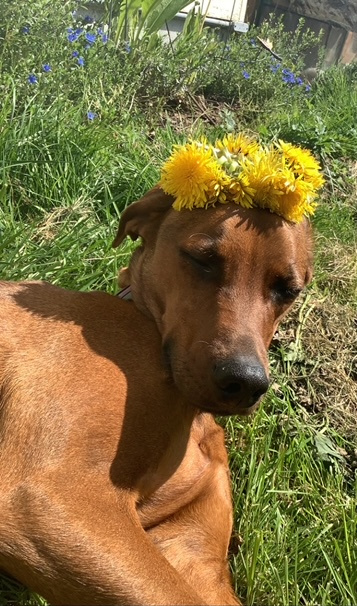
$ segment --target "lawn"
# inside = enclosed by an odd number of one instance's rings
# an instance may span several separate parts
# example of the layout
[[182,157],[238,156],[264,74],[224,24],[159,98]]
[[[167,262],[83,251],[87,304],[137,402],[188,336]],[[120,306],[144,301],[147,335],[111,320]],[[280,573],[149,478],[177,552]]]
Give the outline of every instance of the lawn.
[[[231,566],[237,592],[249,606],[355,606],[357,602],[357,244],[357,128],[357,65],[330,68],[313,83],[299,82],[304,50],[319,41],[301,30],[287,38],[278,25],[264,25],[261,34],[269,34],[283,60],[280,65],[256,43],[256,30],[224,42],[203,29],[199,18],[194,19],[173,48],[165,46],[153,32],[142,39],[123,40],[118,29],[106,30],[106,22],[78,21],[75,2],[35,0],[31,2],[0,0],[1,99],[0,118],[0,259],[2,280],[43,279],[71,289],[117,291],[117,272],[130,256],[131,244],[126,242],[119,251],[111,248],[121,211],[157,182],[161,165],[177,142],[204,135],[211,141],[229,130],[255,132],[265,141],[284,139],[311,149],[323,164],[326,183],[313,224],[315,231],[315,278],[277,334],[271,350],[272,385],[262,408],[249,419],[232,418],[224,422],[230,456],[235,514],[235,533],[231,551]],[[6,577],[0,577],[0,606],[46,604],[42,600]]]

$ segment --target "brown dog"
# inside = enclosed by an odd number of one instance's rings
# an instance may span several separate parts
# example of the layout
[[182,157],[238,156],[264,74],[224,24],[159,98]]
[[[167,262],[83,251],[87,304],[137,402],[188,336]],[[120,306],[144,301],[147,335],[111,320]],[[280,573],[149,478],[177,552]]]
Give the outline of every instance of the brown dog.
[[240,604],[231,589],[227,563],[227,549],[233,522],[227,461],[222,431],[209,414],[247,414],[254,409],[268,386],[267,349],[279,321],[311,277],[311,247],[308,223],[295,225],[263,210],[246,210],[233,205],[219,205],[208,210],[173,211],[171,198],[156,188],[124,212],[115,244],[119,244],[126,235],[144,240],[121,278],[130,280],[134,304],[99,292],[87,293],[70,292],[42,283],[1,284],[0,388],[0,567],[55,604]]

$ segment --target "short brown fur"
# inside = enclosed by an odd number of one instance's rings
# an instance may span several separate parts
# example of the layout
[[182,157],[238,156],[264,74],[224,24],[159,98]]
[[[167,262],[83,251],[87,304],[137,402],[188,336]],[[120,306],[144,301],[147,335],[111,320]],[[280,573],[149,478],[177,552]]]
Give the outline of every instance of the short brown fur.
[[122,285],[131,284],[134,304],[102,293],[74,293],[41,282],[1,283],[0,296],[0,568],[55,604],[240,604],[231,587],[226,554],[232,527],[232,509],[227,458],[223,434],[210,413],[248,414],[258,405],[261,394],[235,381],[218,385],[217,368],[226,373],[227,361],[235,371],[268,373],[267,349],[279,321],[311,276],[311,242],[308,224],[293,225],[265,211],[223,206],[215,209],[175,212],[171,207],[172,199],[156,188],[124,212],[115,244],[119,244],[126,235],[142,238],[143,244],[136,250],[129,268],[121,272]]

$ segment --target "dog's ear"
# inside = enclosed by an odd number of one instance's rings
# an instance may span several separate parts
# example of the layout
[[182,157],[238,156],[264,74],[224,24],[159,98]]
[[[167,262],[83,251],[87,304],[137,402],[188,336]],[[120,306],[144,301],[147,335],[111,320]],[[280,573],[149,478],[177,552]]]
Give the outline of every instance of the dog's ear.
[[121,217],[117,234],[113,243],[113,247],[119,246],[127,235],[134,241],[140,236],[145,239],[145,232],[147,228],[152,229],[154,223],[161,220],[165,212],[171,207],[174,200],[173,196],[166,194],[158,185],[148,192],[140,199],[126,208]]

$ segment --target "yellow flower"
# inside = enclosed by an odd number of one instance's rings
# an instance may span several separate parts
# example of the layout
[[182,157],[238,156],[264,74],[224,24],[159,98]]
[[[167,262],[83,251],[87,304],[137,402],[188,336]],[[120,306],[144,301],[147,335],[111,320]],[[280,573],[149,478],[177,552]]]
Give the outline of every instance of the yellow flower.
[[246,155],[251,154],[259,148],[259,144],[255,141],[250,138],[246,135],[242,133],[236,135],[232,133],[230,133],[222,139],[224,140],[217,140],[214,146],[223,152],[228,151],[230,154],[237,155],[241,154]]
[[320,166],[309,151],[281,141],[277,145],[263,146],[242,134],[236,135],[231,134],[215,142],[215,148],[205,140],[193,141],[182,146],[177,146],[171,157],[163,166],[160,185],[165,192],[174,196],[175,200],[173,207],[177,210],[184,208],[192,209],[196,207],[204,208],[217,202],[224,204],[232,202],[246,208],[257,207],[268,209],[290,221],[299,222],[307,215],[312,214],[316,207],[317,190],[323,185],[323,178],[319,170]]
[[302,175],[297,175],[291,167],[287,166],[283,155],[277,149],[270,148],[262,148],[243,162],[243,172],[251,187],[255,190],[254,205],[259,207],[268,209],[290,221],[300,222],[306,214],[311,214],[316,206],[312,203],[316,196],[312,183],[306,181]]
[[277,146],[282,152],[286,162],[295,172],[304,177],[304,181],[311,183],[314,189],[320,189],[324,183],[323,177],[320,171],[321,169],[320,165],[313,156],[309,150],[298,147],[280,140]]
[[236,178],[231,180],[231,182],[227,189],[226,189],[228,197],[227,201],[231,201],[246,208],[250,208],[254,206],[254,199],[256,192],[250,185],[247,176],[242,173]]
[[201,143],[193,141],[182,146],[176,146],[175,150],[167,162],[163,166],[161,175],[160,186],[166,193],[173,195],[176,199],[173,205],[175,209],[180,210],[183,208],[205,207],[210,204],[217,202],[222,195],[223,188],[229,181],[227,176],[220,166],[215,158],[211,147],[206,147]]

